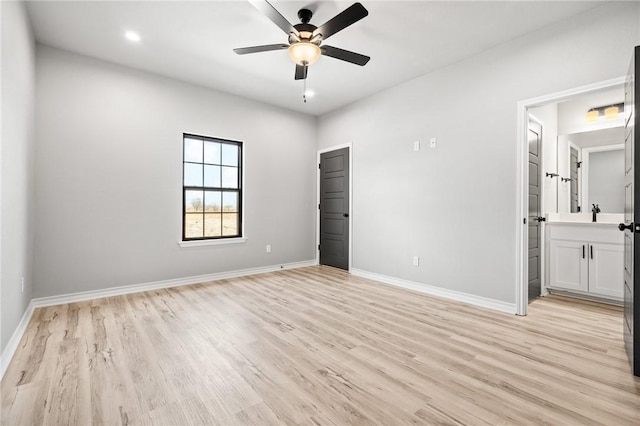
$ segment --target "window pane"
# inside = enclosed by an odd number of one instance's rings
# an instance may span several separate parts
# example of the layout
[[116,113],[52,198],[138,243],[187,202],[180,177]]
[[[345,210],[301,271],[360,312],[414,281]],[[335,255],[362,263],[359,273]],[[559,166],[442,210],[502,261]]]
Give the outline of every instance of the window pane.
[[222,188],[238,188],[238,168],[234,167],[222,167]]
[[184,138],[184,161],[194,162],[198,162],[202,163],[203,159],[203,141],[196,139]]
[[221,212],[221,192],[217,191],[205,191],[205,212]]
[[185,213],[185,238],[203,238],[203,214],[197,213]]
[[187,190],[185,196],[185,212],[203,212],[203,191]]
[[202,186],[202,168],[203,166],[199,164],[185,163],[184,166],[184,186]]
[[204,162],[214,164],[220,164],[221,158],[220,149],[221,151],[220,144],[221,143],[209,142],[208,141],[204,143]]
[[238,166],[238,145],[222,144],[222,165],[234,166]]
[[239,235],[238,217],[238,213],[223,213],[223,236]]
[[223,192],[223,212],[238,212],[238,194],[235,192]]
[[217,188],[221,186],[220,166],[216,166],[204,165],[204,186],[209,187],[215,187]]
[[207,213],[203,216],[205,216],[205,237],[217,237],[221,236],[221,213]]

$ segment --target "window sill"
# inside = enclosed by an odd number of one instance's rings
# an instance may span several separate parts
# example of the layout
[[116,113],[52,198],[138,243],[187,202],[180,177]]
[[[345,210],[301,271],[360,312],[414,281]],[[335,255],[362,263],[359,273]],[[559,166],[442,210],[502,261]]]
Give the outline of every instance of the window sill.
[[236,238],[219,239],[211,240],[205,240],[183,241],[179,241],[178,244],[182,247],[191,247],[208,246],[223,245],[243,243],[247,241],[247,237],[240,237]]

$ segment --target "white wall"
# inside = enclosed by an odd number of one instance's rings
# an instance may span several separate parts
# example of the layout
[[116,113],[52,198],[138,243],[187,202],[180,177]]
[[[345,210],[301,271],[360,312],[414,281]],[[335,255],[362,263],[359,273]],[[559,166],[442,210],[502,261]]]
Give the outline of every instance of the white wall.
[[[1,224],[0,323],[0,352],[4,351],[30,301],[32,293],[33,238],[34,234],[33,217],[34,153],[34,80],[35,46],[23,2],[0,2],[1,26],[1,130]],[[24,292],[21,288],[21,280],[24,276],[25,282]]]
[[[516,269],[516,205],[516,177],[517,102],[523,100],[621,76],[626,74],[633,46],[640,43],[638,2],[608,4],[538,32],[505,44],[462,62],[426,75],[321,117],[319,121],[319,148],[351,141],[353,145],[353,267],[359,269],[511,303],[515,303]],[[428,141],[432,136],[437,138],[439,147],[413,152],[413,140]],[[420,267],[412,267],[412,255],[421,256]]]
[[[315,118],[184,83],[43,46],[38,46],[36,74],[37,94],[37,150],[35,283],[34,297],[56,295],[315,259]],[[243,244],[184,248],[177,246],[181,233],[182,132],[245,141],[245,204],[244,219],[247,242]],[[270,254],[265,253],[265,244],[273,246]]]

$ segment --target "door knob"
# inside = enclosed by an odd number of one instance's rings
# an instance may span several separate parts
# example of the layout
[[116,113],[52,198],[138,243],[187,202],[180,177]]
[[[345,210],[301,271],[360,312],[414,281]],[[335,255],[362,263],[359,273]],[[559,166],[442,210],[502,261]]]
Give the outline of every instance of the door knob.
[[344,213],[343,216],[343,217],[348,218],[349,216],[349,214],[348,213]]
[[534,220],[537,220],[539,222],[546,222],[546,218],[544,217],[540,217],[542,216],[538,217]]
[[623,223],[621,223],[618,225],[618,229],[621,231],[623,231],[626,229],[633,231],[633,228],[634,224],[632,221],[631,223],[627,225]]

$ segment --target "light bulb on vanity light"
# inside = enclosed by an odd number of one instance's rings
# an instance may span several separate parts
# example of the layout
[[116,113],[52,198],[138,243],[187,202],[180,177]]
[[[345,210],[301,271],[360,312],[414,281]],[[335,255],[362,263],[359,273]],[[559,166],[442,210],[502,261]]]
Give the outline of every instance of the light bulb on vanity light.
[[592,109],[588,111],[586,115],[586,121],[589,122],[594,122],[598,120],[599,116],[599,111],[595,109]]
[[614,119],[618,118],[619,110],[618,106],[614,105],[613,106],[607,107],[604,111],[604,115],[606,119]]

